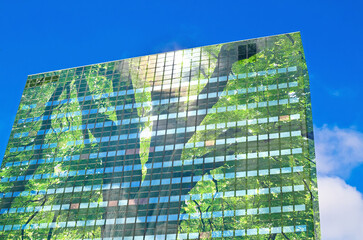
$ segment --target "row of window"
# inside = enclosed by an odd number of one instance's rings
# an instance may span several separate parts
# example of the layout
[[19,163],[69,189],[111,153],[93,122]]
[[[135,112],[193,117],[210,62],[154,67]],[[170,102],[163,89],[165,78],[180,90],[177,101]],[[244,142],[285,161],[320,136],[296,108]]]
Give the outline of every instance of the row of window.
[[[277,156],[280,154],[279,151],[272,151],[268,152],[264,152],[243,154],[222,156],[200,158],[185,160],[181,160],[150,163],[144,165],[148,169],[153,169],[184,166],[193,165],[206,164],[216,162],[233,161],[235,160],[248,159],[260,157]],[[103,168],[73,171],[60,173],[52,173],[38,174],[23,176],[19,176],[5,177],[1,179],[1,182],[26,181],[33,179],[42,179],[62,177],[71,176],[77,176],[99,174],[117,172],[125,172],[143,169],[141,164],[136,164],[134,165],[130,165],[111,167]],[[97,153],[88,155],[81,158],[86,159],[87,158],[91,159],[114,156],[119,154],[120,151],[110,151],[112,152]],[[62,162],[62,158],[60,157],[58,158],[40,159],[37,161],[32,159],[29,163],[30,165],[39,164]],[[72,161],[78,161],[80,158],[79,154],[72,156],[66,156],[63,158],[63,162]],[[301,148],[291,149],[292,154],[298,154],[302,152]],[[281,150],[281,155],[286,155],[290,153],[290,149]],[[124,151],[124,153],[128,150]]]
[[[124,105],[119,105],[115,107],[114,106],[106,108],[102,107],[98,109],[94,109],[88,110],[79,111],[71,113],[60,113],[53,115],[45,115],[41,117],[37,117],[22,119],[18,120],[18,124],[42,120],[53,119],[58,118],[62,118],[68,115],[68,117],[73,116],[93,114],[102,113],[109,111],[117,111],[143,107],[150,107],[160,105],[175,103],[187,101],[215,98],[225,96],[229,96],[241,94],[245,94],[247,89],[238,89],[234,90],[217,92],[211,92],[207,94],[203,94],[187,96],[183,97],[170,98],[145,102],[135,103],[131,103]],[[268,88],[266,86],[258,87],[258,89],[264,89],[273,90],[277,88],[276,84],[272,85],[269,85]],[[295,87],[299,84],[296,82],[292,82],[288,85],[291,87]],[[282,89],[288,87],[287,83],[282,83],[284,84],[280,84]],[[254,92],[256,92],[257,88],[255,87],[250,89]],[[76,115],[74,114],[79,113]]]
[[[223,139],[219,140],[215,140],[214,143],[207,141],[209,143],[197,142],[196,141],[194,146],[192,142],[190,143],[186,143],[183,148],[187,148],[198,147],[214,145],[227,144],[250,141],[267,140],[287,137],[300,136],[302,131],[293,131],[291,132],[285,132],[265,134],[244,137],[236,138],[231,138],[225,139],[227,143],[223,143]],[[197,129],[193,127],[180,128],[176,129],[160,130],[156,132],[154,131],[147,134],[142,134],[147,138],[153,136],[160,136],[176,134],[188,132],[202,131],[207,130],[213,130],[217,128],[222,129],[226,128],[224,123],[221,123],[221,125],[217,124],[213,124],[205,126],[205,125],[198,126]],[[71,141],[67,142],[67,146],[97,143],[104,142],[120,141],[130,139],[135,139],[139,138],[141,133],[131,133],[133,134],[114,135],[116,136],[98,138],[88,139],[83,139]],[[154,151],[158,151],[157,149],[163,147],[157,146]],[[232,127],[236,126],[237,122],[234,122]],[[175,147],[169,146],[170,149]],[[167,146],[164,147],[167,149]]]
[[[290,233],[297,233],[306,232],[306,225],[298,225],[296,226],[272,227],[262,228],[231,230],[218,231],[195,233],[181,233],[177,234],[157,235],[153,235],[122,237],[115,237],[111,239],[115,240],[177,240],[192,239],[217,238],[222,238],[220,237],[229,238],[246,236],[265,235],[269,234]],[[88,225],[84,221],[72,222],[52,223],[46,224],[40,225],[42,224],[8,225],[0,225],[0,231],[6,231],[26,229],[50,228],[65,227],[72,227],[101,225],[108,224],[105,222],[96,222],[93,220],[89,220],[94,222],[88,222],[92,225]],[[88,240],[106,240],[106,238],[93,238],[91,239],[85,239]],[[111,238],[107,238],[107,240],[110,240]]]
[[[259,141],[290,137],[300,136],[302,131],[293,131],[291,132],[285,132],[277,133],[263,134],[245,137],[244,136],[240,137],[226,138],[213,140],[209,140],[197,142],[192,142],[176,144],[165,145],[150,147],[149,152],[171,151],[175,149],[181,149],[194,148],[207,147],[217,145],[221,145],[239,143],[250,141]],[[67,142],[67,146],[81,145],[86,144],[98,143],[127,140],[127,136],[131,136],[130,140],[131,139],[136,139],[138,134],[134,133],[135,134],[125,135],[118,135],[110,137],[106,137],[71,141]],[[11,148],[10,151],[11,153],[18,152],[34,150],[42,149],[55,148],[57,147],[57,143],[48,143],[46,144],[30,146],[23,146],[16,148]],[[118,150],[117,155],[131,155],[139,153],[139,149],[128,148],[127,150]],[[116,152],[114,152],[114,157],[116,154]],[[185,128],[183,132],[185,134]]]
[[56,205],[34,206],[5,209],[0,209],[0,214],[24,213],[46,211],[72,210],[77,209],[98,208],[115,207],[119,206],[155,204],[161,203],[176,202],[183,202],[187,203],[188,201],[213,199],[224,198],[238,197],[247,196],[251,196],[259,194],[269,194],[269,190],[273,194],[277,194],[281,193],[304,191],[303,185],[295,185],[293,186],[285,186],[281,188],[277,187],[273,187],[269,189],[256,189],[242,190],[223,192],[183,195],[175,195],[160,197],[154,197],[123,200],[83,203],[79,203]]
[[[89,129],[109,127],[121,125],[137,124],[152,121],[158,121],[170,119],[178,119],[182,118],[198,116],[202,116],[208,114],[230,112],[249,109],[258,108],[270,107],[280,105],[297,103],[299,100],[299,98],[293,97],[283,99],[264,102],[258,102],[246,104],[234,105],[229,106],[225,107],[212,108],[189,111],[185,111],[173,113],[150,116],[130,118],[124,118],[123,120],[113,121],[115,122],[110,121],[95,123],[84,124],[84,125],[69,126],[61,128],[50,128],[32,132],[15,133],[13,138],[18,138],[23,137],[56,133]],[[80,111],[74,113],[58,114],[59,119],[61,117],[79,116],[82,112]],[[86,109],[83,113],[88,112],[90,111]],[[114,108],[109,108],[110,111],[114,110]]]
[[[246,120],[240,120],[237,122],[231,122],[215,124],[192,126],[185,128],[170,129],[158,131],[152,131],[150,136],[163,135],[163,131],[167,131],[166,134],[173,134],[176,132],[178,133],[200,131],[212,129],[216,129],[225,128],[225,124],[228,127],[242,126],[268,123],[277,122],[279,119],[278,117],[270,117],[268,118],[262,118]],[[59,128],[53,128],[42,130],[40,130],[35,134],[40,135],[44,135],[63,132],[71,131],[75,131],[87,129],[94,129],[106,127],[110,127],[114,124],[111,120],[106,122],[102,122],[94,124],[81,125],[69,127]],[[289,116],[289,115],[280,116],[280,120],[284,121],[289,120],[295,120],[300,118],[300,114],[293,114]],[[15,133],[13,138],[20,138],[29,136],[29,132],[24,132],[20,133]],[[139,138],[141,133],[138,134],[137,138]],[[123,139],[126,137],[124,136],[121,138]]]
[[[88,139],[81,139],[67,142],[67,146],[81,145],[83,144],[102,143],[122,141],[124,142],[131,139],[137,139],[141,136],[147,139],[152,136],[161,136],[178,134],[199,131],[213,131],[216,129],[222,130],[228,128],[239,126],[245,126],[246,121],[220,123],[182,128],[172,128],[165,130],[154,131],[150,132],[151,131],[118,135]],[[177,149],[184,148],[199,147],[235,143],[277,139],[282,138],[300,136],[302,131],[292,131],[290,132],[281,132],[266,134],[262,134],[243,137],[225,138],[225,143],[223,143],[223,139],[209,140],[211,141],[206,140],[204,144],[201,142],[187,143],[183,146],[179,144],[174,146],[165,145],[165,149],[173,148]],[[163,147],[158,146],[149,148],[150,152],[158,151]],[[9,162],[6,167],[14,165],[15,166],[19,166],[20,162],[13,163]],[[125,152],[126,155],[136,151],[138,151],[129,147],[130,150]],[[290,119],[288,115],[280,117],[280,121],[283,120]],[[47,148],[52,148],[56,147],[56,144],[48,143],[49,147]],[[300,116],[291,115],[292,120],[296,119]],[[23,161],[20,165],[27,165],[29,161]],[[277,122],[279,118],[271,120],[271,122]],[[258,123],[253,121],[248,121],[253,123],[248,126]],[[20,146],[18,150],[23,151]],[[34,161],[30,160],[33,165]],[[28,146],[29,150],[32,146]],[[227,135],[232,137],[232,134]],[[131,144],[131,141],[127,142]]]
[[[281,155],[285,155],[298,154],[302,153],[302,149],[300,148],[295,148],[293,149],[288,149],[269,151],[256,153],[240,154],[236,156],[237,161],[238,160],[247,159],[251,159],[259,157],[277,156]],[[48,189],[47,191],[45,190],[34,191],[28,192],[30,191],[20,192],[14,192],[0,193],[0,198],[5,197],[15,197],[17,196],[26,194],[27,195],[41,195],[49,193],[52,191],[55,192],[55,189]],[[136,187],[140,186],[140,181],[134,181],[136,182],[127,183],[123,183],[124,188],[125,187]],[[77,170],[78,176],[86,174],[86,170],[81,170],[80,169],[79,174]],[[89,186],[85,186],[83,187],[89,191],[95,187],[91,185]],[[76,187],[73,189],[77,189],[76,193],[77,192],[81,192],[82,191],[82,187]],[[151,182],[147,182],[145,181],[141,184],[147,184],[147,186],[150,186]],[[29,178],[34,176],[32,175],[29,176],[31,177],[24,176],[26,180],[30,180],[31,179]],[[99,171],[103,171],[102,167]],[[92,171],[94,175],[94,170],[89,170]],[[7,181],[9,179],[3,178]],[[180,179],[179,183],[182,178],[178,178]],[[201,180],[202,176],[200,176]],[[101,185],[99,185],[100,187],[101,189]],[[170,179],[167,180],[170,181]],[[218,160],[220,159],[215,159]],[[72,189],[74,188],[69,188]],[[98,190],[100,189],[95,189]]]
[[[164,64],[171,65],[175,65],[180,64],[187,65],[191,63],[191,61],[195,62],[209,62],[210,59],[217,60],[216,56],[210,54],[210,52],[205,50],[202,48],[195,48],[193,49],[181,50],[173,52],[164,53],[122,60],[105,63],[86,66],[76,68],[66,69],[58,71],[39,74],[29,76],[29,79],[39,78],[47,76],[51,76],[57,73],[63,76],[68,74],[69,75],[85,73],[92,71],[97,71],[98,75],[109,74],[116,70],[120,70],[123,68],[127,68],[127,72],[129,72],[128,67],[130,64],[134,67],[150,67],[155,68],[155,66],[160,67],[164,66]],[[228,61],[225,55],[219,58],[221,63]],[[236,50],[227,54],[230,56],[237,56],[237,48]]]
[[[278,117],[260,118],[257,119],[243,120],[236,122],[221,123],[205,125],[194,127],[189,128],[189,127],[185,128],[187,132],[198,130],[213,129],[224,129],[226,124],[228,126],[226,127],[242,126],[268,123],[272,123],[280,121],[295,120],[300,119],[300,114],[294,114],[290,115],[286,115]],[[45,159],[39,159],[38,161],[34,159],[34,160],[25,161],[19,162],[9,162],[5,164],[5,167],[18,166],[30,165],[37,164],[41,164],[47,162],[53,162],[52,159],[43,160]],[[76,126],[70,128],[56,129],[42,130],[38,131],[38,135],[55,133],[60,132],[64,132],[67,130],[73,131],[77,130],[86,129],[85,125],[81,125],[85,127]],[[100,128],[104,126],[111,126],[112,122],[106,122],[102,123],[99,123],[93,126],[96,128]],[[64,161],[75,160],[79,160],[79,155],[73,156],[64,156]],[[158,131],[158,135],[169,134],[175,131],[169,130]],[[154,136],[156,131],[152,131],[150,136]],[[61,158],[57,158],[56,162],[62,161]],[[182,132],[179,128],[175,132]],[[100,139],[96,137],[96,141],[100,142]],[[22,135],[27,135],[25,131]],[[111,141],[116,140],[111,137]],[[140,137],[140,132],[137,137]],[[121,136],[127,136],[126,134]]]
[[[278,101],[277,100],[265,102],[259,102],[247,104],[224,107],[204,109],[196,111],[186,111],[177,113],[173,113],[157,115],[149,117],[142,117],[127,119],[119,120],[113,123],[113,125],[122,125],[144,122],[160,120],[173,119],[181,118],[190,117],[198,115],[203,115],[213,113],[227,112],[231,111],[242,110],[272,106],[297,103],[299,102],[299,98],[291,98],[287,99],[282,99]],[[36,149],[41,149],[49,148],[49,144],[45,144],[41,145],[29,146],[25,148],[23,147],[15,148],[11,148],[9,152],[13,152]],[[103,123],[99,123],[99,125],[91,123],[93,124],[82,125],[80,126],[75,126],[68,128],[62,129],[62,131],[70,129],[75,130],[91,129],[97,127],[95,126],[101,127]],[[82,112],[76,112],[78,116]],[[40,135],[45,133],[44,132],[40,132]],[[65,114],[61,114],[60,116],[64,116]],[[108,122],[109,126],[112,122]],[[67,113],[67,115],[72,113]],[[39,131],[44,131],[43,129]]]
[[[205,200],[214,200],[239,197],[250,196],[274,194],[274,195],[283,193],[284,194],[295,193],[304,191],[304,185],[295,185],[291,186],[287,186],[266,188],[242,190],[223,192],[217,192],[200,194],[174,195],[163,197],[157,197],[110,201],[97,202],[64,204],[58,205],[33,206],[5,209],[1,209],[0,214],[28,213],[45,211],[63,211],[87,209],[99,209],[111,207],[125,207],[127,206],[142,205],[153,204],[161,204],[160,206],[156,206],[152,208],[162,208],[167,203],[180,203],[182,202],[186,204],[192,201],[194,202],[202,199]],[[277,207],[271,207],[271,213],[288,212],[283,210],[284,206],[279,204]],[[249,213],[245,211],[240,215],[246,215],[257,214],[256,209],[249,209]],[[181,220],[186,220],[190,217],[192,219],[193,214],[184,214]],[[268,207],[261,209],[259,213],[267,211]],[[114,208],[114,211],[122,211],[118,208]],[[300,211],[304,211],[306,208],[300,208]]]
[[[278,194],[285,194],[298,193],[303,193],[304,189],[304,185],[286,185],[288,186],[253,189],[229,191],[213,192],[201,194],[172,195],[168,196],[150,197],[122,200],[118,200],[76,203],[68,204],[70,199],[61,199],[68,203],[61,205],[59,201],[57,205],[33,206],[5,209],[1,209],[0,214],[28,213],[46,211],[59,211],[78,210],[83,211],[83,216],[85,209],[90,209],[101,208],[101,209],[112,207],[108,211],[124,213],[127,211],[125,206],[132,206],[139,205],[138,209],[161,209],[167,207],[171,213],[171,203],[178,203],[178,207],[173,209],[179,212],[180,203],[187,204],[191,202],[206,200],[205,201],[211,200],[214,201],[226,201],[231,198],[239,197],[246,197],[260,195],[269,195],[271,194],[275,196]],[[273,202],[280,205],[282,201],[278,200]],[[300,199],[300,203],[304,202],[304,200]],[[147,213],[142,210],[143,214]],[[134,215],[134,211],[133,213],[130,215]],[[165,203],[170,203],[169,205]],[[147,206],[152,205],[154,206]]]
[[[239,57],[246,54],[248,58],[257,52],[257,47],[255,43],[249,44],[240,46],[236,49],[228,53],[228,56],[224,54],[218,57],[212,54],[203,48],[197,48],[190,50],[184,50],[155,55],[151,55],[142,57],[99,64],[81,67],[46,73],[34,75],[30,75],[27,79],[32,79],[45,77],[54,75],[54,73],[63,77],[67,75],[69,76],[85,74],[92,72],[100,75],[111,74],[115,71],[120,71],[126,68],[128,73],[128,66],[131,65],[135,68],[162,68],[169,69],[175,65],[184,66],[193,65],[199,63],[209,64],[210,61],[218,61],[220,65],[230,60],[226,57],[233,58]],[[250,46],[246,49],[243,49],[247,46]],[[248,49],[249,54],[246,53]]]
[[[74,93],[71,94],[72,98],[70,100],[61,96],[64,91],[67,91],[68,84],[61,83],[53,93],[52,96],[44,96],[41,101],[42,103],[35,105],[31,104],[24,107],[26,109],[33,109],[33,108],[45,106],[45,101],[48,101],[46,106],[48,106],[78,102],[80,104],[87,105],[93,100],[98,103],[103,99],[107,99],[110,101],[119,101],[132,99],[135,96],[130,94],[135,93],[135,90],[131,84],[131,82],[125,82],[126,79],[117,79],[119,82],[119,86],[115,86],[114,92],[108,93],[106,92],[110,91],[109,86],[94,92],[86,87],[88,85],[77,82],[73,83],[72,88],[74,87],[77,89],[71,89],[77,92],[77,95],[82,97],[77,98]],[[208,86],[200,85],[190,86],[189,83],[190,76],[175,80],[166,80],[164,75],[162,80],[153,80],[154,87],[152,87],[148,84],[144,83],[144,88],[148,89],[151,88],[155,89],[151,93],[155,99],[167,98],[171,92],[176,95],[186,95],[194,93],[199,89],[207,87]],[[238,82],[238,86],[247,85],[251,88],[270,83],[273,85],[278,82],[283,84],[289,81],[290,76],[286,75],[287,76],[280,76],[278,79],[274,78],[266,78],[260,77],[248,78],[246,81]],[[218,89],[219,85],[226,85],[226,81],[217,81],[213,79],[209,82],[208,89],[210,92]],[[23,104],[28,104],[37,100],[29,94],[24,93],[29,96],[23,98],[21,108],[18,110],[23,110]],[[261,88],[258,92],[266,91],[267,84],[266,87]],[[136,93],[136,95],[150,95],[143,92],[141,93]],[[235,79],[236,76],[230,76],[229,80]],[[175,84],[170,82],[181,82],[181,84]],[[116,96],[124,96],[122,97],[116,98]],[[254,91],[249,91],[247,92],[251,93]],[[95,95],[87,95],[92,93]],[[237,84],[233,83],[231,84],[235,85]]]
[[[203,219],[235,217],[242,217],[248,215],[257,215],[266,214],[296,212],[305,211],[305,205],[289,205],[285,206],[282,206],[262,208],[244,209],[229,210],[208,212],[185,214],[175,214],[152,216],[142,216],[134,217],[105,219],[91,220],[82,221],[82,220],[77,221],[77,224],[75,221],[59,222],[54,222],[60,227],[78,227],[87,226],[102,225],[127,224],[161,222],[180,221],[184,221],[196,219]],[[39,223],[41,224],[32,223],[30,226],[38,225],[38,228],[49,228],[47,227],[53,223]],[[11,226],[10,224],[5,226]],[[14,224],[13,229],[14,231]]]
[[[210,98],[208,99],[229,95],[244,94],[245,92],[240,89],[232,90],[224,92],[214,92],[206,94],[195,95],[187,97],[174,98],[170,99],[157,100],[150,102],[135,103],[123,104],[106,108],[102,106],[101,108],[89,109],[81,111],[61,113],[50,115],[45,115],[41,117],[40,116],[23,119],[18,119],[18,124],[23,123],[33,122],[43,120],[52,119],[75,116],[102,113],[112,111],[131,110],[129,109],[144,107],[149,108],[153,106],[167,104],[172,103],[176,103],[190,100],[205,99]],[[297,86],[297,82],[289,84],[292,85]],[[290,95],[289,93],[288,97],[295,97]],[[284,97],[281,94],[280,97]],[[276,94],[276,98],[278,97]]]
[[[64,177],[68,177],[89,175],[118,172],[126,172],[136,170],[141,170],[142,166],[139,164],[135,165],[118,166],[103,168],[93,169],[89,169],[74,171],[66,171],[59,173],[50,173],[38,174],[23,176],[19,176],[5,177],[1,179],[1,183],[8,182],[21,181],[35,179],[46,179]],[[145,167],[155,168],[159,168],[178,167],[182,165],[191,165],[192,161],[196,165],[205,163],[220,162],[224,162],[226,158],[226,160],[238,160],[242,156],[228,155],[230,156],[212,157],[206,158],[193,161],[189,160],[186,164],[182,160],[176,161],[170,161],[162,163],[146,164]],[[248,171],[246,176],[257,176],[257,171]],[[280,169],[270,169],[270,174],[276,174],[280,173]],[[268,170],[259,170],[259,175],[264,175],[268,174]],[[284,168],[286,169],[281,169],[282,173],[291,172],[291,168]],[[294,167],[294,172],[301,168],[301,172],[303,167]],[[247,173],[242,172],[238,172],[237,175],[240,176]],[[203,175],[203,179],[207,179],[211,176],[207,175]],[[215,175],[217,176],[212,176],[216,179],[224,178],[223,177]],[[224,177],[226,178],[232,178],[230,173]]]
[[[61,104],[86,101],[94,99],[94,100],[112,97],[128,95],[132,95],[138,93],[157,91],[168,89],[172,89],[177,88],[209,83],[227,81],[227,77],[228,76],[222,76],[218,78],[203,79],[186,82],[180,82],[180,80],[174,81],[172,85],[168,84],[151,87],[140,88],[136,89],[124,90],[123,91],[107,93],[95,95],[89,95],[84,97],[68,99],[54,101],[45,103],[45,106],[55,106]],[[237,78],[242,79],[247,77],[263,76],[267,74],[272,75],[278,73],[285,73],[287,68],[281,68],[279,69],[271,69],[271,70],[255,72],[239,74],[236,76],[229,76],[228,80],[233,80]],[[277,89],[277,84],[273,85],[263,86],[258,87],[258,91],[265,91],[268,89]],[[36,108],[38,104],[32,104],[28,105],[24,105],[21,110],[26,110]],[[292,72],[297,70],[296,66],[292,67],[288,67],[286,71]],[[280,83],[278,86],[280,88],[287,88],[286,83],[282,85]],[[250,88],[247,92],[252,92],[256,91],[256,88]]]

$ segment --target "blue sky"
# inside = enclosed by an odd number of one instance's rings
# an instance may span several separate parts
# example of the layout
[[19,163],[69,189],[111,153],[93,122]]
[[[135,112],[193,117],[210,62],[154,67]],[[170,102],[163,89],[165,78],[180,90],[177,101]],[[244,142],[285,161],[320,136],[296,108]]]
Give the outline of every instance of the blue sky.
[[[173,50],[297,31],[301,31],[310,76],[311,86],[314,124],[316,129],[318,163],[321,158],[319,165],[319,183],[324,239],[359,239],[361,225],[355,225],[353,221],[363,223],[363,180],[363,123],[362,90],[362,56],[363,18],[361,12],[363,5],[362,1],[222,1],[101,1],[27,1],[0,1],[0,92],[0,155],[3,156],[27,75],[36,73]],[[350,197],[332,203],[340,190],[342,195]],[[342,210],[341,215],[328,216],[337,206]],[[343,207],[339,201],[346,202],[353,201],[357,205]],[[357,218],[347,216],[349,211]],[[341,219],[333,222],[333,218]]]

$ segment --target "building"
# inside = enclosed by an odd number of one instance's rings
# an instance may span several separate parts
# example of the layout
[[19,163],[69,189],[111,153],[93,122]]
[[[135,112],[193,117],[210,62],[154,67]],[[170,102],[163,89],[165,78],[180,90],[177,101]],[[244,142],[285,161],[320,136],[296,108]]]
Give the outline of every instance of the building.
[[300,32],[182,50],[32,75],[28,78],[1,168],[0,239],[166,239],[320,239],[318,204],[309,83]]

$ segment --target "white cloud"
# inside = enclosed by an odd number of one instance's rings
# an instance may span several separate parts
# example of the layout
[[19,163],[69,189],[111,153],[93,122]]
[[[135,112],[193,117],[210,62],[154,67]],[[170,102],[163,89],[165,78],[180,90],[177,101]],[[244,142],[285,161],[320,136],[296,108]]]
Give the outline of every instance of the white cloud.
[[363,195],[355,188],[345,183],[344,178],[348,178],[353,168],[363,163],[363,133],[350,129],[342,129],[337,127],[331,128],[327,126],[314,129],[318,176],[319,197],[322,237],[323,240],[358,240],[363,239]]
[[342,129],[337,127],[331,128],[324,126],[321,128],[315,128],[315,142],[317,162],[317,170],[320,175],[336,175],[344,178],[348,177],[352,169],[363,162],[363,134],[352,129]]
[[347,239],[352,240],[361,240],[363,237],[363,195],[353,187],[345,183],[341,178],[335,177],[321,177],[318,178],[319,194],[320,211],[322,235],[322,240],[343,240]]

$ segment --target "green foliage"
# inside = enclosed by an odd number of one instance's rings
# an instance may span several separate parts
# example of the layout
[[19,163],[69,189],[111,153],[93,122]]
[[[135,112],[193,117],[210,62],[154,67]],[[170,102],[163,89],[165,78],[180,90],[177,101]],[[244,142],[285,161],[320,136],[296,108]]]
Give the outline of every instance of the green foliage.
[[[205,142],[205,147],[184,148],[180,160],[271,151],[278,149],[303,148],[303,154],[264,157],[224,162],[207,171],[195,169],[195,173],[211,174],[212,180],[202,179],[190,190],[188,194],[209,194],[287,186],[304,185],[305,191],[264,194],[247,194],[243,196],[193,200],[181,202],[181,212],[190,214],[232,210],[246,210],[297,205],[305,205],[306,211],[261,214],[182,220],[179,224],[179,233],[206,233],[205,238],[210,238],[209,233],[216,231],[306,225],[308,231],[299,233],[285,233],[238,237],[232,239],[319,239],[316,175],[312,134],[311,106],[306,64],[304,58],[300,35],[296,33],[270,37],[258,43],[259,52],[249,58],[234,62],[230,69],[231,77],[224,89],[224,94],[213,107],[217,112],[207,114],[199,125],[214,127],[196,131],[187,143]],[[101,132],[95,129],[79,129],[81,125],[111,121],[115,123],[123,116],[115,111],[115,106],[121,104],[152,102],[152,92],[142,91],[116,99],[95,97],[91,100],[76,101],[46,107],[46,102],[80,98],[91,95],[96,96],[125,89],[143,89],[159,85],[172,85],[171,80],[154,71],[158,66],[148,64],[148,58],[156,57],[148,56],[60,71],[53,73],[59,75],[59,81],[24,89],[23,95],[11,136],[4,158],[0,176],[5,177],[47,174],[65,174],[60,177],[5,182],[0,184],[0,192],[21,192],[102,184],[109,181],[102,174],[73,176],[66,176],[69,171],[110,167],[110,163],[101,158],[89,159],[82,156],[108,149],[118,150],[116,146],[101,143],[83,144],[69,144],[78,140],[93,139]],[[180,93],[178,87],[170,91],[172,97],[198,96],[209,83],[199,80],[216,77],[218,62],[223,46],[227,49],[236,45],[221,45],[203,47],[189,62],[180,62],[182,52],[176,52],[175,59],[181,69],[169,67],[165,72],[180,71],[180,82],[184,82],[181,68],[190,69],[191,80],[200,82],[186,87]],[[107,217],[107,208],[77,208],[66,211],[37,211],[0,214],[0,225],[45,223],[102,219]],[[108,191],[97,190],[71,193],[40,195],[23,194],[11,200],[3,198],[0,203],[0,208],[17,208],[98,202],[109,201]],[[44,239],[47,235],[54,239],[102,238],[103,231],[100,226],[92,227],[80,227],[29,229],[13,231],[3,231],[0,236],[4,239]],[[154,121],[150,120],[136,125],[140,136],[135,145],[139,147],[139,159],[142,166],[142,182],[150,171],[144,166],[149,160]],[[232,137],[252,137],[264,134],[295,131],[302,131],[301,136],[265,140],[261,141],[252,140],[220,147],[215,144],[217,140]],[[232,178],[216,178],[231,172],[303,166],[302,172]],[[95,117],[70,116],[17,124],[22,119],[96,109],[101,109]],[[240,109],[235,111],[218,110],[227,107],[286,99],[299,97],[299,102],[265,107]],[[80,154],[79,160],[50,162],[42,164],[4,167],[6,163],[36,159],[61,158]],[[258,124],[250,122],[242,126],[219,128],[216,124],[266,118],[278,116],[280,121]],[[57,148],[26,151],[10,153],[12,147],[54,143],[58,144]],[[142,105],[126,113],[131,116],[149,117],[157,111],[151,106]],[[255,75],[251,73],[295,66],[298,71],[261,75]],[[297,82],[297,86],[259,91],[251,90],[258,87]],[[174,110],[187,111],[195,99],[190,98]],[[29,136],[14,139],[14,133],[28,132]],[[54,133],[37,136],[38,130],[50,130]],[[229,91],[246,89],[245,93],[230,95]],[[159,106],[158,111],[164,113],[171,110],[166,106]],[[76,131],[55,131],[53,130],[76,127]],[[292,120],[287,116],[298,113],[301,118]],[[36,108],[25,108],[36,102]],[[127,132],[119,124],[119,132]],[[123,180],[123,175],[114,175]],[[247,77],[236,77],[245,73]]]

